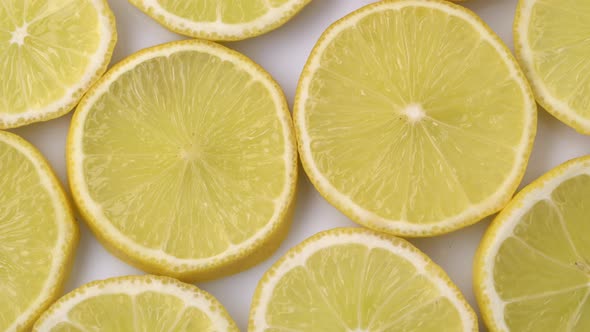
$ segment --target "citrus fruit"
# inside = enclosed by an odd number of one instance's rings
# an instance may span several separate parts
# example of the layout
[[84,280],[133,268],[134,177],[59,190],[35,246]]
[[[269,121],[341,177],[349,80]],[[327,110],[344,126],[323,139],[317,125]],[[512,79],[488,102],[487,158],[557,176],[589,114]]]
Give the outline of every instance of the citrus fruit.
[[239,331],[235,324],[221,304],[214,297],[192,285],[182,283],[172,278],[151,276],[129,276],[91,282],[66,295],[50,307],[35,324],[33,331],[69,332],[94,331],[207,331],[224,332]]
[[117,38],[114,18],[105,0],[47,0],[43,1],[23,0],[3,0],[0,4],[0,71],[3,76],[0,86],[0,128],[12,128],[35,122],[49,120],[63,115],[71,110],[77,103],[83,94],[105,71],[110,59]]
[[178,33],[198,38],[213,40],[240,40],[260,35],[275,29],[282,25],[298,13],[305,6],[312,0],[130,0],[128,1],[167,28]]
[[266,331],[413,331],[417,332],[436,331],[477,331],[477,320],[473,311],[442,269],[409,243],[396,237],[359,228],[342,228],[319,233],[293,248],[264,275],[256,290],[250,314],[249,332]]
[[590,44],[588,38],[590,31],[590,2],[583,0],[520,0],[516,13],[514,27],[515,48],[517,57],[521,63],[534,91],[538,103],[554,116],[566,124],[585,134],[590,134],[590,79],[587,73],[590,66]]
[[75,112],[67,143],[68,172],[74,199],[91,228],[102,242],[117,255],[143,270],[189,280],[210,279],[245,269],[265,258],[279,245],[289,228],[294,200],[297,172],[297,154],[289,111],[283,93],[268,73],[241,54],[212,42],[189,40],[166,44],[147,49],[131,56],[114,67],[88,92]]
[[294,118],[302,163],[311,181],[324,197],[354,221],[372,229],[405,236],[430,236],[449,232],[473,223],[503,207],[517,188],[527,163],[536,129],[536,105],[529,87],[513,57],[499,39],[475,14],[461,6],[434,0],[404,0],[400,1],[380,1],[353,12],[328,28],[317,43],[302,73],[295,100]]
[[590,330],[590,249],[588,239],[590,228],[588,217],[590,210],[590,156],[570,161],[552,170],[522,190],[496,218],[486,232],[478,250],[474,264],[474,284],[476,295],[486,323],[492,331],[560,331],[569,332]]
[[58,297],[72,261],[78,238],[78,231],[68,202],[60,184],[54,175],[48,164],[37,150],[23,139],[13,134],[0,131],[0,331],[28,331],[38,315]]

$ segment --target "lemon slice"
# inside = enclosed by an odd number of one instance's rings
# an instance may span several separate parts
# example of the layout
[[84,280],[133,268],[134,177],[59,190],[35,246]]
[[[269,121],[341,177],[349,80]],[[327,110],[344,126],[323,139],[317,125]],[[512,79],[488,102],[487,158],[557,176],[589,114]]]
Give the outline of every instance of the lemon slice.
[[141,331],[145,332],[170,331],[207,331],[224,332],[239,331],[235,324],[221,304],[214,297],[192,285],[182,283],[172,278],[151,276],[129,276],[92,282],[81,287],[66,295],[48,309],[35,324],[33,331],[70,332],[95,331]]
[[590,77],[587,73],[590,67],[590,9],[590,2],[586,0],[520,0],[516,14],[514,27],[515,49],[517,55],[533,88],[536,98],[540,105],[558,119],[582,133],[590,135]]
[[459,291],[442,269],[409,243],[401,239],[359,228],[343,228],[323,232],[315,235],[293,248],[264,275],[256,290],[250,314],[249,331],[346,331],[353,332],[376,331],[412,331],[416,332],[437,331],[478,331],[476,316]]
[[16,135],[0,131],[0,331],[28,331],[38,315],[58,297],[69,270],[78,238],[78,233],[69,204],[59,182],[55,177],[48,164],[34,147]]
[[552,170],[522,190],[498,216],[487,231],[479,247],[474,264],[474,283],[476,295],[486,323],[492,331],[558,331],[569,332],[590,330],[590,245],[588,238],[590,227],[588,220],[590,213],[590,156],[570,161]]
[[536,129],[536,105],[529,88],[513,57],[499,39],[475,14],[460,6],[445,1],[403,0],[399,1],[380,1],[362,8],[338,21],[326,30],[313,50],[300,79],[294,107],[294,119],[303,166],[314,185],[325,198],[353,220],[372,229],[405,236],[431,236],[451,231],[473,223],[503,207],[514,193],[526,167]]
[[35,122],[49,120],[63,115],[71,110],[77,103],[83,94],[105,71],[110,59],[117,38],[114,18],[105,0],[47,0],[43,1],[23,0],[1,0],[0,5],[0,71],[3,77],[0,83],[0,128],[12,128]]
[[168,29],[178,33],[194,37],[212,40],[240,40],[260,35],[280,27],[299,12],[305,6],[312,0],[129,0],[129,2],[150,16]]
[[69,177],[74,198],[83,215],[99,239],[116,254],[142,269],[158,274],[174,276],[185,280],[210,279],[242,270],[269,256],[285,236],[290,224],[297,174],[297,155],[290,116],[283,93],[268,73],[241,54],[211,42],[191,40],[166,44],[141,51],[118,64],[88,92],[75,113],[69,135],[67,148]]

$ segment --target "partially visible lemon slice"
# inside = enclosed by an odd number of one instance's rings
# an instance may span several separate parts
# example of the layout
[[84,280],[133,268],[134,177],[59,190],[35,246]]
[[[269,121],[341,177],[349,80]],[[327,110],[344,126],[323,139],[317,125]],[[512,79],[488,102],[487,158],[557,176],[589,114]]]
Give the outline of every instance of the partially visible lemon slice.
[[536,105],[529,87],[512,55],[502,42],[475,14],[461,6],[434,0],[385,0],[369,5],[339,20],[326,30],[315,47],[302,73],[295,100],[294,119],[303,166],[315,186],[325,198],[353,220],[373,229],[405,236],[430,236],[448,232],[472,224],[502,208],[514,193],[525,170],[536,130]]
[[380,331],[449,332],[478,330],[476,316],[459,291],[442,269],[409,243],[398,238],[359,228],[328,230],[315,235],[293,248],[264,275],[256,290],[251,309],[249,327],[249,332],[302,331],[342,331],[353,332]]
[[520,0],[516,13],[514,27],[515,48],[517,57],[521,63],[532,86],[539,104],[557,118],[583,134],[590,134],[590,70],[590,1],[584,0]]
[[223,307],[214,297],[192,285],[182,283],[172,278],[151,276],[131,276],[114,278],[87,284],[66,295],[48,309],[36,323],[32,331],[36,332],[126,331],[158,332],[163,331],[184,331],[239,332],[238,328]]
[[98,238],[117,255],[144,270],[188,280],[212,279],[248,268],[270,255],[283,239],[289,228],[297,178],[297,155],[290,115],[283,93],[268,73],[241,54],[212,42],[189,40],[166,44],[141,51],[115,66],[92,88],[81,102],[74,116],[68,139],[67,153],[69,178],[74,198],[81,212]]
[[194,37],[212,40],[240,40],[260,35],[280,27],[299,12],[305,6],[312,0],[128,0],[133,4],[167,28],[178,33]]
[[87,89],[103,74],[110,60],[117,38],[114,17],[105,0],[47,0],[43,1],[25,0],[1,0],[0,5],[0,72],[2,76],[0,83],[0,128],[16,127],[39,121],[45,121],[64,115],[74,107]]
[[72,262],[78,238],[78,232],[70,206],[60,184],[47,163],[38,151],[30,144],[14,134],[0,131],[0,331],[28,331],[33,322],[47,306],[58,297]]
[[575,332],[590,331],[590,242],[588,238],[590,232],[590,156],[570,161],[554,169],[523,189],[498,216],[487,231],[479,247],[474,264],[474,282],[475,292],[486,323],[491,331],[506,331],[521,332],[552,331]]

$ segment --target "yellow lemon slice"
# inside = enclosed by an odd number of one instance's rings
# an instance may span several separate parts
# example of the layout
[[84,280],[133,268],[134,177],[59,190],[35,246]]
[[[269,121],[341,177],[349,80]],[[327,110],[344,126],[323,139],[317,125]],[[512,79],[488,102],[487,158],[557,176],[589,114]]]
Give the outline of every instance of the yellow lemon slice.
[[302,73],[295,100],[294,119],[303,166],[314,185],[325,198],[353,220],[372,229],[405,236],[430,236],[445,233],[472,224],[503,207],[515,191],[525,170],[536,130],[536,105],[529,87],[511,53],[495,34],[472,11],[445,1],[419,0],[380,1],[360,9],[338,21],[326,30],[316,45]]
[[73,258],[78,238],[78,230],[69,204],[60,183],[41,154],[30,144],[16,135],[0,131],[0,331],[29,331],[32,324],[46,307],[59,296]]
[[87,89],[103,74],[110,60],[117,38],[114,17],[105,0],[47,0],[43,1],[23,0],[1,0],[0,5],[0,71],[3,77],[0,83],[0,128],[10,128],[52,119],[64,115],[74,107]]
[[141,51],[115,66],[92,88],[81,102],[73,118],[67,146],[68,172],[74,198],[87,222],[101,241],[116,254],[136,266],[153,273],[174,276],[185,280],[210,279],[245,269],[269,256],[285,236],[290,224],[297,176],[297,155],[290,116],[283,93],[268,73],[241,54],[211,42],[191,40],[166,44]]
[[476,295],[486,323],[491,331],[512,331],[516,332],[549,331],[578,332],[590,330],[590,244],[588,237],[590,226],[588,219],[590,212],[590,157],[585,157],[570,161],[552,170],[522,190],[498,216],[487,231],[479,247],[474,264],[474,283]]

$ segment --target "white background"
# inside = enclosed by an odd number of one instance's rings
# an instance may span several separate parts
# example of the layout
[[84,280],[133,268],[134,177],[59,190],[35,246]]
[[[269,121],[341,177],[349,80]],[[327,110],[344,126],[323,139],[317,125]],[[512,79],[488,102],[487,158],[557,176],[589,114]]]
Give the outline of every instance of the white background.
[[[322,32],[329,24],[355,9],[375,1],[365,0],[313,0],[310,4],[294,19],[281,28],[260,37],[240,42],[225,44],[244,53],[268,70],[281,85],[291,105],[300,72],[311,49]],[[355,226],[351,221],[331,206],[320,196],[303,175],[300,180],[298,203],[291,232],[277,253],[264,263],[243,273],[211,282],[197,285],[210,292],[223,303],[242,330],[246,331],[250,301],[258,280],[271,265],[275,261],[291,247],[318,231],[341,226]],[[411,240],[447,271],[453,281],[461,288],[469,302],[477,309],[472,290],[471,276],[472,260],[476,247],[490,221],[485,220],[473,226],[438,238]],[[569,159],[590,153],[590,137],[582,136],[559,122],[540,109],[537,139],[523,184],[527,184],[553,167]],[[123,0],[108,0],[117,20],[118,40],[112,63],[116,63],[133,52],[152,45],[186,38],[169,32]],[[116,276],[142,273],[115,258],[105,251],[80,220],[81,238],[74,267],[65,290],[69,291],[89,281]],[[66,184],[64,147],[70,119],[69,115],[62,118],[13,130],[35,144],[50,161],[62,182]],[[512,49],[512,23],[517,0],[473,0],[465,5],[480,15]]]

